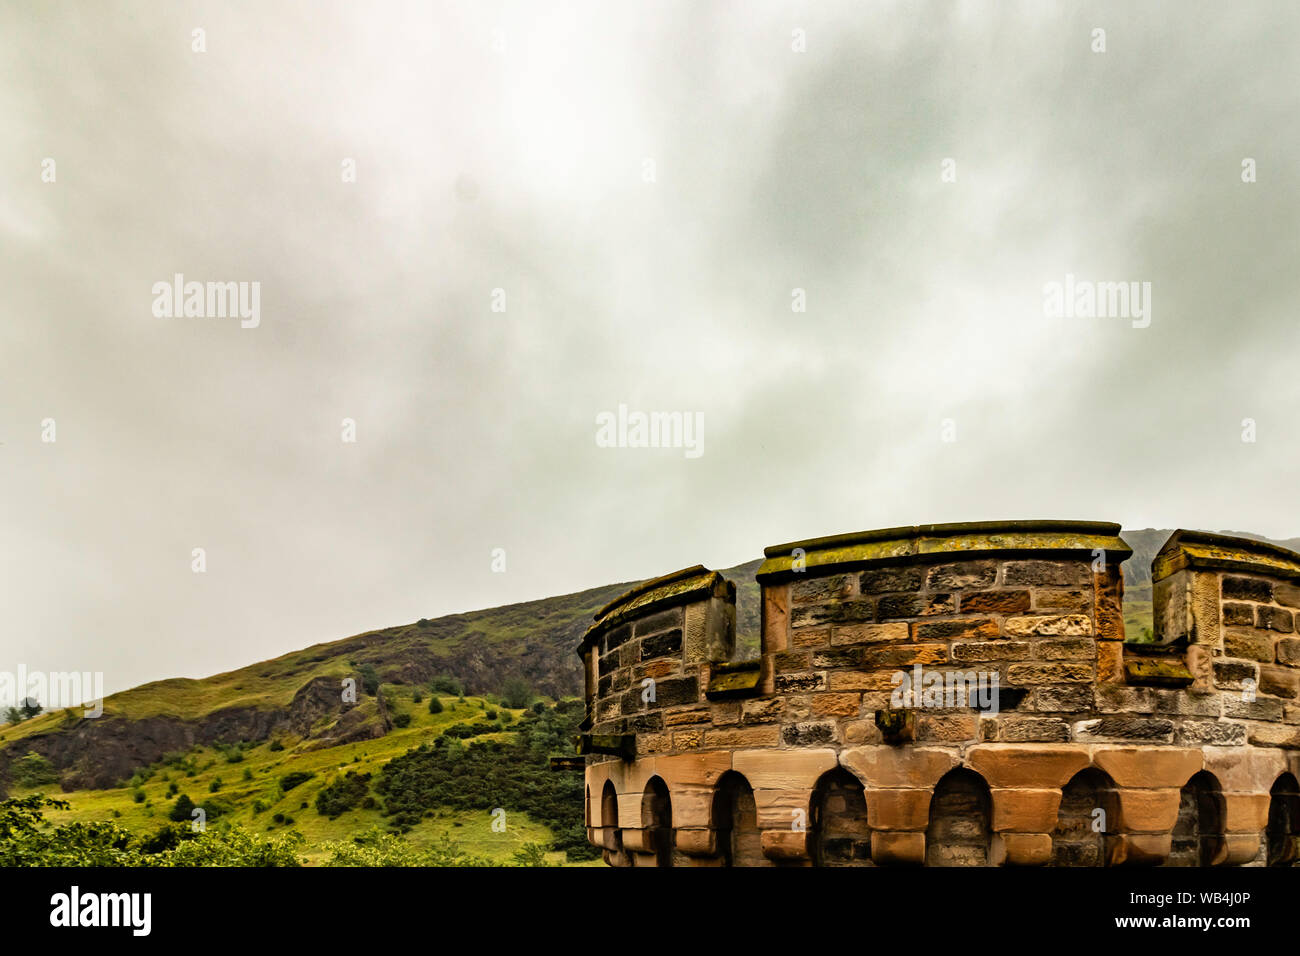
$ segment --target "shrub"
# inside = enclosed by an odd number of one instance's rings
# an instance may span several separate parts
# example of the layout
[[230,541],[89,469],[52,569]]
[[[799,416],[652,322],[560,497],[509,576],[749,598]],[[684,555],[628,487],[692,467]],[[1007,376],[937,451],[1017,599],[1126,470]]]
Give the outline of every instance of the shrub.
[[376,696],[378,692],[380,684],[378,675],[373,665],[367,663],[362,665],[358,670],[361,676],[363,688],[364,692],[369,696]]
[[393,723],[395,727],[402,728],[408,727],[410,725],[412,718],[410,713],[403,712],[396,714],[393,718]]
[[443,712],[444,708],[441,699],[435,695],[430,698],[428,709],[429,714],[438,714]]
[[267,750],[274,752],[284,750],[284,745],[279,739],[275,739],[270,742]]
[[345,812],[354,809],[364,801],[368,800],[374,806],[373,798],[369,798],[369,789],[370,773],[359,774],[349,770],[344,776],[329,783],[318,793],[315,804],[318,813],[333,819]]
[[280,777],[279,782],[281,789],[285,792],[287,792],[316,776],[315,772],[301,771],[294,771]]
[[195,806],[188,795],[182,794],[177,800],[169,814],[169,818],[174,821],[190,821],[192,817],[192,812]]
[[145,792],[140,789],[134,789],[132,796],[135,803],[143,803],[146,798]]
[[501,694],[503,704],[513,709],[524,709],[529,707],[535,698],[535,694],[530,684],[521,677],[510,677],[504,683]]
[[58,774],[50,762],[43,756],[34,752],[30,752],[12,765],[12,774],[14,782],[20,786],[37,786],[57,782]]
[[423,700],[423,696],[418,688],[413,690],[411,699],[414,704],[420,704]]
[[464,687],[460,680],[454,677],[445,675],[440,675],[434,677],[429,683],[430,690],[435,694],[440,693],[452,696],[464,696]]
[[485,716],[489,721],[496,720],[498,713],[495,709],[489,709],[485,712]]

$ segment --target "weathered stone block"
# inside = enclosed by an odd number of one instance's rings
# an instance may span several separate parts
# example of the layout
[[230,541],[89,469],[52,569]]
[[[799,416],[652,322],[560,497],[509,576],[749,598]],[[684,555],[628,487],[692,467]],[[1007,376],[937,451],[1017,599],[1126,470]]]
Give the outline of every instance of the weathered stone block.
[[1007,679],[1011,684],[1028,685],[1087,682],[1092,680],[1093,670],[1091,664],[1076,662],[1054,662],[1052,663],[1023,663],[1010,665],[1007,670]]
[[1035,655],[1041,660],[1064,660],[1071,659],[1075,660],[1090,659],[1096,655],[1096,643],[1088,638],[1070,638],[1066,639],[1041,640],[1035,643],[1034,648]]
[[1009,832],[1050,833],[1056,825],[1061,793],[1058,789],[997,788],[990,790],[992,806],[991,827],[994,832]]
[[1290,583],[1280,583],[1274,583],[1274,601],[1290,608],[1300,608],[1300,587]]
[[890,595],[881,598],[878,605],[879,619],[883,621],[955,613],[956,603],[954,595],[947,593],[929,595],[906,594],[902,595]]
[[1099,768],[1109,774],[1119,787],[1160,788],[1181,788],[1191,776],[1202,768],[1203,758],[1199,749],[1125,747],[1127,748],[1099,748],[1094,755],[1094,761]]
[[1172,830],[1178,818],[1180,795],[1180,788],[1157,788],[1147,789],[1122,787],[1117,790],[1119,809],[1119,820],[1113,822],[1113,829],[1139,833],[1163,833]]
[[1271,582],[1257,578],[1230,576],[1225,576],[1222,581],[1222,596],[1225,601],[1250,601],[1260,603],[1270,603],[1273,598],[1273,587]]
[[1075,685],[1040,687],[1032,691],[1031,706],[1034,711],[1071,713],[1090,710],[1094,705],[1094,692],[1091,687]]
[[766,699],[748,700],[742,702],[741,722],[745,724],[765,723],[780,720],[783,709],[783,701],[779,698],[764,698]]
[[1250,627],[1255,625],[1255,605],[1246,603],[1230,603],[1222,604],[1222,621],[1225,626],[1239,626]]
[[1257,681],[1258,673],[1258,664],[1246,661],[1221,659],[1213,661],[1214,682],[1218,688],[1242,690],[1245,681]]
[[1285,698],[1295,698],[1300,696],[1300,671],[1286,666],[1262,664],[1259,670],[1259,680],[1258,689],[1263,693]]
[[997,570],[997,562],[990,560],[982,560],[936,566],[930,569],[927,578],[927,587],[931,590],[942,591],[962,589],[987,588],[992,586],[996,580]]
[[1028,659],[1032,653],[1032,645],[1028,642],[1005,640],[1007,641],[983,641],[953,644],[951,648],[952,659],[957,662],[980,662]]
[[810,647],[824,647],[829,645],[832,629],[828,626],[819,628],[803,628],[793,631],[791,637],[791,644],[794,649],[800,649]]
[[775,677],[775,685],[777,693],[784,694],[821,690],[826,688],[826,673],[806,672],[804,673],[782,674]]
[[[655,699],[654,706],[661,707],[669,707],[698,702],[699,696],[699,683],[697,677],[687,677],[658,681],[655,687]],[[634,689],[634,693],[640,694],[640,690]]]
[[826,693],[814,694],[812,702],[812,714],[819,718],[846,718],[859,716],[861,701],[861,695],[857,693],[849,693]]
[[931,792],[924,789],[872,789],[867,791],[866,798],[869,828],[873,830],[896,831],[909,831],[924,830],[927,826]]
[[923,587],[925,569],[916,566],[887,568],[865,571],[860,574],[859,586],[861,594],[880,594],[892,592],[914,592]]
[[828,576],[812,578],[802,577],[791,582],[790,589],[791,602],[795,605],[822,603],[852,597],[857,593],[857,575],[837,574]]
[[1111,739],[1155,741],[1169,743],[1173,741],[1173,723],[1169,719],[1119,716],[1110,716],[1097,719],[1081,721],[1074,724],[1073,728],[1075,739],[1082,741]]
[[903,622],[893,623],[867,623],[837,626],[832,629],[831,644],[836,646],[853,644],[908,641],[910,636],[908,623]]
[[1279,663],[1295,667],[1300,667],[1300,639],[1290,638],[1282,638],[1277,640],[1275,648],[1276,652],[1276,658]]
[[1239,746],[1245,744],[1247,737],[1245,725],[1228,721],[1212,720],[1196,720],[1180,722],[1177,731],[1178,742],[1185,745],[1200,746]]
[[641,660],[645,661],[650,659],[679,654],[682,648],[682,633],[681,629],[676,629],[645,638],[641,642]]
[[672,629],[680,630],[683,624],[683,611],[681,607],[675,607],[648,616],[636,621],[634,625],[633,636],[640,638],[661,631]]
[[999,638],[1000,630],[996,621],[989,619],[963,619],[959,620],[924,622],[919,622],[912,625],[915,640],[919,642],[934,641],[969,640],[991,640]]
[[781,727],[781,738],[787,746],[811,746],[833,742],[835,738],[836,727],[833,721],[818,721],[814,720],[788,724]]
[[1280,633],[1293,633],[1295,629],[1294,624],[1294,615],[1292,611],[1286,609],[1262,605],[1257,608],[1256,627],[1263,629]]
[[920,713],[917,720],[915,737],[917,741],[964,741],[977,739],[977,715],[973,713],[954,713],[934,714]]
[[871,600],[852,600],[799,607],[792,609],[790,620],[793,628],[831,624],[842,624],[871,621],[875,620],[876,612],[874,604]]
[[1264,697],[1257,697],[1254,701],[1243,700],[1238,695],[1223,695],[1223,712],[1225,716],[1267,721],[1281,721],[1283,712],[1283,702],[1277,699]]
[[1274,660],[1273,638],[1269,634],[1251,630],[1231,628],[1225,631],[1223,638],[1223,648],[1226,656],[1270,663]]
[[704,736],[704,746],[711,748],[735,748],[777,746],[780,742],[780,727],[774,724],[745,727],[706,730]]
[[1026,590],[989,590],[991,591],[964,592],[959,595],[959,610],[963,613],[988,614],[1011,614],[1027,611],[1030,607],[1030,592]]
[[1020,788],[1060,788],[1079,771],[1088,766],[1089,756],[1086,748],[1071,746],[1055,748],[1000,744],[977,746],[969,752],[970,767],[983,776],[991,787]]
[[1090,611],[1092,604],[1092,596],[1091,592],[1076,590],[1038,589],[1033,592],[1033,607],[1040,611],[1071,612],[1080,613]]
[[1000,739],[1006,742],[1068,742],[1070,738],[1070,728],[1066,721],[1058,718],[1016,716],[1003,719]]
[[1003,584],[1009,587],[1025,586],[1038,587],[1077,587],[1091,584],[1091,571],[1089,563],[1077,562],[1059,562],[1036,560],[1028,561],[1012,561],[1005,564],[1003,572]]
[[1003,620],[1003,633],[1013,637],[1048,636],[1086,636],[1091,634],[1091,621],[1086,615],[1070,615],[1045,616],[1037,615],[1013,617]]

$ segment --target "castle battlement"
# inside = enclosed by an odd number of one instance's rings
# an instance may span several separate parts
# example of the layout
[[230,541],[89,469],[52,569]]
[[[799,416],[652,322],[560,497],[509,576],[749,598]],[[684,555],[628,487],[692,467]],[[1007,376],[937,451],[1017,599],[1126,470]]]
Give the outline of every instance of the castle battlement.
[[1153,642],[1126,642],[1121,564],[1132,555],[1114,523],[1023,521],[918,526],[828,537],[770,547],[756,576],[761,592],[761,648],[757,659],[737,659],[735,584],[701,565],[645,582],[601,609],[581,644],[588,711],[584,736],[587,833],[612,865],[1289,865],[1300,851],[1300,554],[1243,538],[1178,531],[1153,561]]

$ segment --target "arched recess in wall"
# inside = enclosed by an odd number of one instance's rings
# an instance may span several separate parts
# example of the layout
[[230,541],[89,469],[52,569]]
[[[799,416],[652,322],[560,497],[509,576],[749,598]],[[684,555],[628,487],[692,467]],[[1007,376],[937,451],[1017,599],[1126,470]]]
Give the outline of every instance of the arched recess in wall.
[[719,780],[714,792],[712,807],[712,819],[717,839],[718,851],[723,866],[746,866],[763,865],[766,861],[761,852],[761,835],[757,825],[757,813],[753,790],[744,776],[734,771],[726,771]]
[[617,866],[630,865],[623,850],[621,829],[619,827],[617,794],[612,782],[607,780],[602,791],[601,804],[601,822],[604,853],[603,854],[606,863]]
[[926,833],[926,866],[987,866],[991,837],[990,814],[991,802],[988,785],[980,775],[966,768],[957,768],[947,773],[935,786],[930,805],[929,821]]
[[1224,827],[1225,803],[1217,777],[1207,771],[1199,771],[1181,789],[1178,817],[1172,833],[1171,852],[1164,866],[1211,866],[1220,861],[1225,854]]
[[673,840],[671,797],[666,783],[657,775],[649,780],[643,795],[641,810],[641,826],[649,835],[648,845],[652,847],[656,866],[663,867],[672,866]]
[[1118,794],[1113,780],[1104,772],[1095,768],[1087,768],[1076,774],[1063,788],[1057,823],[1052,836],[1052,865],[1063,867],[1091,867],[1108,865],[1108,844],[1119,817]]
[[811,801],[810,848],[814,865],[831,867],[862,866],[871,865],[871,840],[863,785],[857,777],[841,766],[822,774],[815,787]]
[[1270,800],[1266,833],[1267,866],[1296,866],[1300,859],[1300,785],[1294,775],[1288,772],[1278,777],[1270,791]]

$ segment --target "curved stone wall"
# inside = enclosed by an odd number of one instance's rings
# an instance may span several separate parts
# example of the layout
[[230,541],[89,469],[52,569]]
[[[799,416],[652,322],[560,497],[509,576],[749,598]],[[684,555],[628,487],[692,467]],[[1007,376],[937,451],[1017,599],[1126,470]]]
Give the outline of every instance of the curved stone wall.
[[1125,644],[1121,564],[1131,554],[1114,524],[1042,521],[923,526],[836,536],[768,548],[757,578],[762,590],[762,653],[757,661],[735,661],[735,586],[700,566],[645,583],[603,608],[579,648],[585,664],[588,716],[583,728],[589,836],[613,865],[1288,865],[1300,844],[1300,555],[1244,539],[1178,531],[1154,564],[1155,643]]

